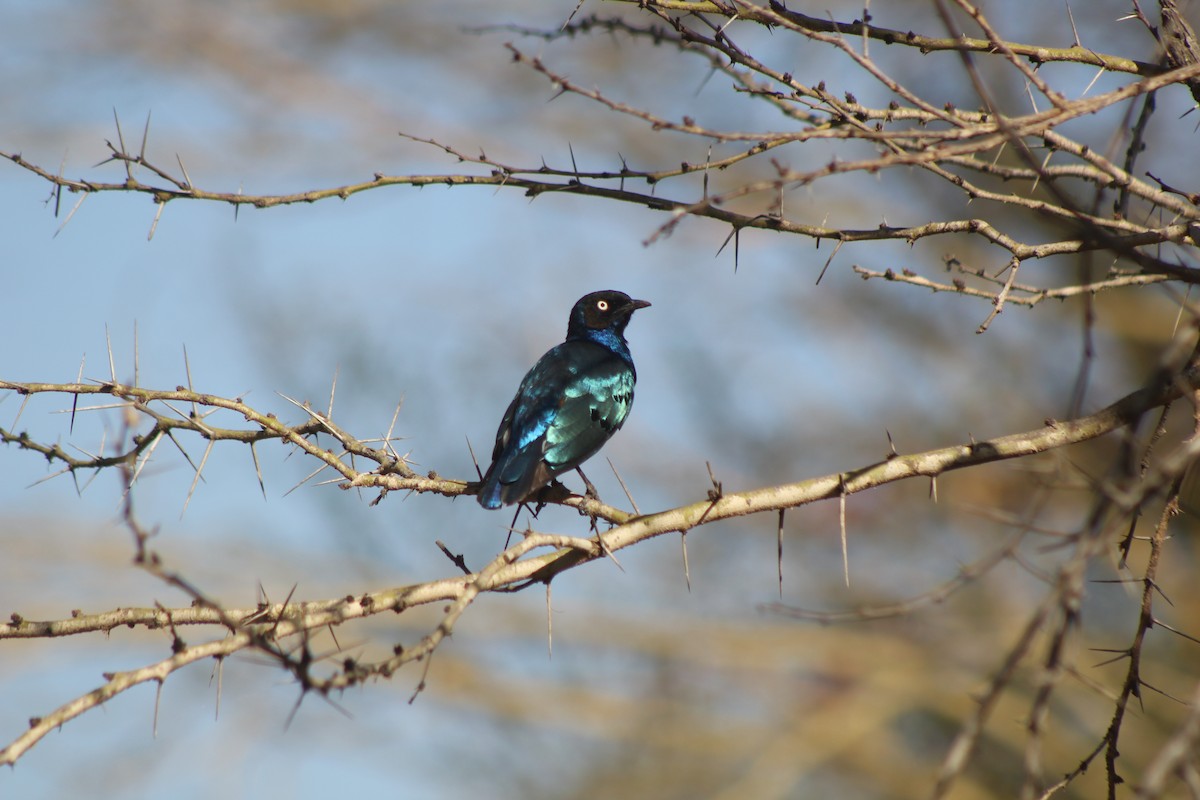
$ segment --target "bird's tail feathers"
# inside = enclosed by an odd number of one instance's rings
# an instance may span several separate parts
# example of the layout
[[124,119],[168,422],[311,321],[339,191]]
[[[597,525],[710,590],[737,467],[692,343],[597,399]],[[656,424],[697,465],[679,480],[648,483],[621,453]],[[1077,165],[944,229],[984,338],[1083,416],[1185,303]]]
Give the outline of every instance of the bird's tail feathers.
[[527,447],[522,451],[501,454],[491,466],[481,482],[476,498],[483,508],[497,509],[504,505],[511,505],[522,501],[536,489],[549,482],[555,474],[542,459],[540,448]]
[[501,462],[501,457],[497,457],[492,463],[482,479],[476,496],[479,504],[486,509],[498,509],[503,505],[502,495],[503,487],[499,480],[500,470],[496,469]]

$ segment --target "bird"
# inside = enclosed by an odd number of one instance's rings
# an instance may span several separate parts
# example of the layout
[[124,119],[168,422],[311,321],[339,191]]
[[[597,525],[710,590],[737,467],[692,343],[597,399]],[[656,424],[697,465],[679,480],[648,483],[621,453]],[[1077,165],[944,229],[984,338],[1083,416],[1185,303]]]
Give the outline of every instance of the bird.
[[[476,500],[487,510],[524,501],[562,472],[577,468],[598,451],[624,423],[633,402],[636,372],[624,332],[634,311],[651,306],[647,301],[634,299],[620,291],[608,290],[589,293],[577,301],[570,312],[566,340],[547,351],[526,374],[499,424],[490,465],[479,486]],[[590,494],[595,492],[580,470]]]

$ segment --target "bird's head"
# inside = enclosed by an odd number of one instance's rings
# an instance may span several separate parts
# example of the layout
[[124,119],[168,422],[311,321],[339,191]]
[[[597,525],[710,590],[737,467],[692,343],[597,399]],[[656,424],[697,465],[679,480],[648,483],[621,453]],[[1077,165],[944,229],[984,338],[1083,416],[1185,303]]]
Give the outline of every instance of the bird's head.
[[610,330],[618,335],[622,334],[633,312],[651,305],[648,301],[632,299],[623,292],[612,290],[592,292],[578,300],[572,310],[569,322],[567,338],[592,338],[587,336],[588,331]]

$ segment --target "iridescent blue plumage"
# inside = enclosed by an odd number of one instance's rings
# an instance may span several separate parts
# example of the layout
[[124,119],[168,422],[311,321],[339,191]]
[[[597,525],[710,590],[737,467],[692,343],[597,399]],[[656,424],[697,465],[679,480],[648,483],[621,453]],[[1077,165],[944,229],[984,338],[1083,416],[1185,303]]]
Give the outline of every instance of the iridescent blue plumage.
[[560,473],[577,467],[597,452],[623,424],[632,404],[636,374],[624,333],[632,312],[651,305],[616,291],[601,291],[582,297],[572,309],[566,341],[547,352],[524,377],[500,424],[490,466],[479,488],[477,499],[483,507],[492,509],[523,501]]

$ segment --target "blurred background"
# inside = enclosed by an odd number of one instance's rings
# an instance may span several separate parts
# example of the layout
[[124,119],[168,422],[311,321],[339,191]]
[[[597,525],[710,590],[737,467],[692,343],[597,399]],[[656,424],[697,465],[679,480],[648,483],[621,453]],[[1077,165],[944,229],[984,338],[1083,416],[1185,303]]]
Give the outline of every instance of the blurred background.
[[[5,284],[0,379],[59,383],[111,374],[158,389],[189,383],[195,388],[300,420],[281,394],[325,407],[336,375],[335,421],[362,439],[385,434],[399,402],[396,449],[444,477],[475,478],[468,442],[485,459],[501,415],[525,370],[564,334],[571,303],[592,289],[615,288],[654,303],[627,330],[639,373],[636,408],[606,450],[644,513],[700,500],[710,487],[706,461],[727,490],[747,489],[867,466],[896,448],[905,453],[1030,429],[1068,414],[1086,346],[1092,349],[1082,406],[1088,413],[1141,386],[1175,330],[1181,292],[1157,287],[1101,295],[1088,336],[1080,300],[1009,308],[980,336],[987,302],[856,277],[852,264],[938,276],[947,255],[997,271],[1007,255],[966,238],[844,246],[817,286],[831,243],[752,230],[722,251],[728,228],[694,219],[646,246],[666,217],[630,204],[489,188],[388,188],[319,203],[261,210],[182,200],[168,204],[149,239],[157,208],[147,197],[104,194],[54,210],[49,184],[9,163],[0,166],[0,270]],[[837,503],[814,504],[786,515],[782,599],[777,584],[775,516],[707,526],[689,535],[690,591],[677,536],[659,538],[565,575],[553,585],[554,656],[548,659],[543,591],[481,597],[433,659],[427,689],[410,704],[418,669],[326,701],[308,696],[292,716],[298,688],[254,656],[231,659],[218,684],[208,663],[129,692],[49,736],[0,777],[2,797],[320,797],[384,792],[397,797],[896,797],[925,796],[949,742],[1047,586],[1038,577],[1062,555],[1047,534],[945,602],[899,619],[822,626],[763,611],[764,602],[833,611],[894,602],[929,591],[1003,544],[1021,518],[1050,533],[1077,530],[1091,505],[1085,479],[1108,470],[1115,440],[942,477],[935,505],[925,481],[889,485],[848,499],[850,587],[843,585]],[[509,40],[577,83],[671,120],[690,115],[711,128],[772,131],[790,125],[768,105],[737,94],[700,59],[607,33],[545,41],[497,25],[557,31],[575,2],[178,2],[0,3],[0,149],[71,177],[123,181],[104,144],[118,135],[135,151],[149,119],[146,158],[208,190],[279,194],[397,175],[479,172],[401,132],[519,166],[652,169],[705,160],[709,142],[662,132],[555,89],[504,50]],[[216,446],[184,514],[194,472],[175,449],[160,446],[134,497],[166,563],[230,606],[252,606],[260,584],[272,600],[329,598],[454,575],[435,538],[478,568],[502,548],[511,513],[486,513],[471,500],[345,492],[306,478],[316,466],[281,447],[259,447],[266,497],[244,446]],[[0,613],[47,620],[122,606],[185,605],[189,599],[133,568],[117,475],[57,477],[39,455],[0,449]],[[170,651],[166,634],[121,630],[64,640],[4,642],[0,649],[0,740],[102,682],[101,673],[154,663]],[[1073,678],[1058,692],[1045,760],[1050,776],[1071,771],[1102,737],[1125,666],[1087,649],[1128,647],[1139,598],[1121,583],[1094,583],[1085,601],[1086,635],[1072,642]],[[899,171],[820,182],[785,196],[789,219],[864,229],[989,213],[1030,241],[1056,235],[1050,223],[1022,221],[915,174]],[[1032,673],[1007,695],[954,797],[1010,797],[1018,787]],[[882,106],[888,95],[830,49],[738,22],[729,32],[764,60]],[[69,398],[2,396],[0,425],[93,453],[120,433],[116,410],[85,411],[70,425]],[[1190,95],[1177,86],[1160,94],[1144,166],[1194,190],[1200,184]],[[871,55],[889,74],[938,103],[978,106],[956,57],[875,45]],[[1153,61],[1155,43],[1122,1],[1096,0],[1072,8],[1081,41],[1096,51]],[[1182,628],[1199,617],[1191,522],[1179,526],[1160,571],[1165,621]],[[1068,47],[1074,34],[1063,6],[1022,1],[985,9],[1009,39]],[[425,635],[436,610],[382,616],[338,633],[341,648],[366,658]],[[1145,676],[1166,694],[1187,695],[1195,683],[1196,645],[1152,631]],[[1122,738],[1129,763],[1143,763],[1183,712],[1171,699],[1147,696]],[[875,25],[942,33],[928,2],[874,5]],[[1101,264],[1065,258],[1027,263],[1021,277],[1039,285],[1067,285]],[[1073,135],[1106,149],[1120,130],[1124,106],[1076,122]],[[854,155],[856,144],[813,142],[777,156],[799,168]],[[1041,73],[1072,98],[1089,88],[1095,69],[1051,64]],[[546,509],[538,529],[583,536],[588,523],[569,510]],[[619,485],[601,456],[587,470],[606,502],[627,506]],[[695,200],[700,178],[664,183],[662,196]],[[624,4],[588,2],[581,11],[646,20]],[[727,187],[772,170],[766,162],[711,180]],[[995,79],[1002,101],[1024,111],[1023,86]],[[1061,796],[1097,796],[1100,766]],[[862,3],[832,2],[834,19],[857,19]],[[1110,90],[1129,78],[1102,74],[1090,92]],[[1191,425],[1184,408],[1170,422],[1176,441]],[[1109,562],[1095,564],[1095,579],[1126,577]],[[180,437],[194,462],[205,446]]]

